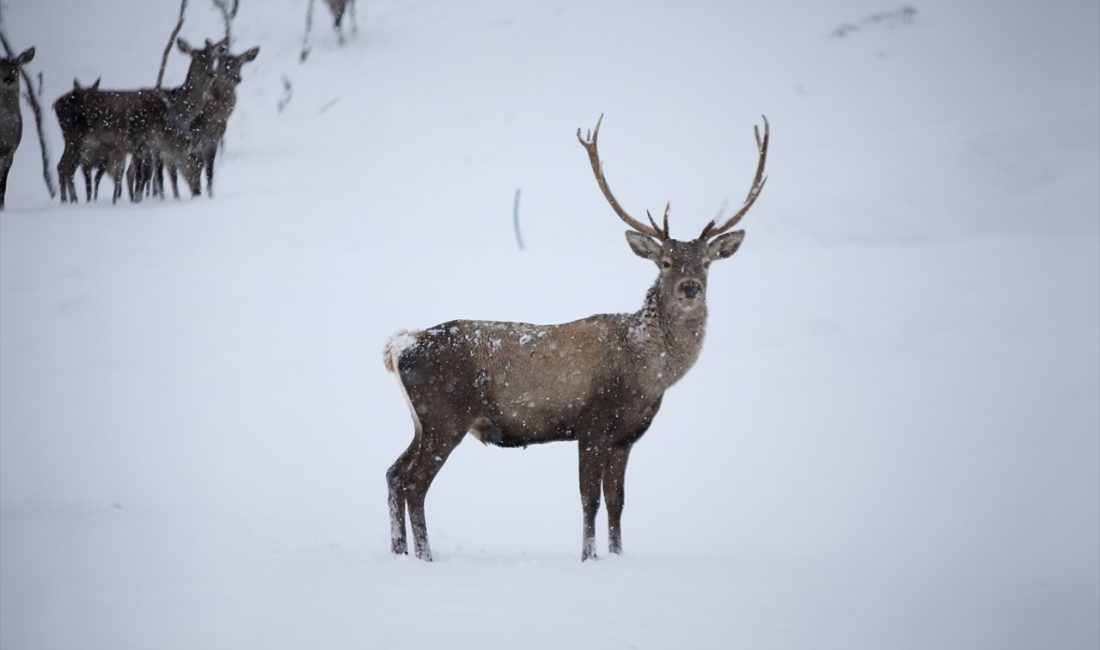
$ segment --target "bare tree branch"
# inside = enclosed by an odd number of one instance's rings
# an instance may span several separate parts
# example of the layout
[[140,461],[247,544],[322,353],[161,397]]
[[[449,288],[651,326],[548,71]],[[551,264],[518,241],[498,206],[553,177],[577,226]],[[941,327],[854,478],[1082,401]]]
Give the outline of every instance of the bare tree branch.
[[212,3],[222,16],[225,28],[225,39],[228,47],[232,45],[231,30],[232,21],[236,17],[240,4],[240,0],[231,0],[212,0]]
[[313,9],[315,0],[309,0],[307,7],[307,13],[305,21],[305,31],[303,39],[302,48],[300,55],[300,62],[304,64],[310,52],[309,45],[309,38],[312,26],[312,21]]
[[290,79],[285,74],[282,78],[282,80],[284,91],[283,97],[277,102],[277,112],[281,114],[292,97],[292,84]]
[[[51,199],[56,196],[56,192],[51,171],[48,148],[43,125],[42,109],[35,93],[33,81],[26,68],[22,66],[21,73],[26,89],[24,96],[30,105],[34,115],[41,152],[43,168],[43,178]],[[8,57],[14,57],[15,54],[4,34],[0,30],[0,41]],[[40,72],[39,77],[40,81],[38,94],[41,95],[41,83],[42,77]]]
[[161,88],[168,58],[171,51],[172,47],[180,33],[184,19],[185,10],[187,5],[187,0],[181,0],[180,10],[178,20],[172,32],[164,50],[157,78],[156,88]]

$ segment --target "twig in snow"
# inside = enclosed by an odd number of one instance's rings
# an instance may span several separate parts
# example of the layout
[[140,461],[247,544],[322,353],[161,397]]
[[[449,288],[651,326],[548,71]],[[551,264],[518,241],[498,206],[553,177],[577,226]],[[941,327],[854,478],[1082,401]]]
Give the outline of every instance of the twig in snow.
[[324,105],[319,109],[319,113],[323,113],[325,112],[339,102],[341,98],[339,97],[333,99]]
[[284,90],[283,97],[277,102],[277,112],[282,113],[286,106],[292,98],[292,87],[291,80],[285,75],[283,75],[282,79]]
[[[43,178],[51,199],[56,196],[56,192],[51,171],[48,148],[43,125],[42,109],[38,99],[42,94],[42,72],[39,73],[39,89],[36,97],[33,81],[25,67],[21,67],[21,73],[26,89],[23,95],[30,105],[34,116],[40,146],[43,168]],[[8,57],[14,57],[15,55],[5,35],[0,30],[0,41]]]
[[161,88],[168,58],[171,51],[172,47],[180,33],[184,19],[185,10],[187,5],[187,0],[181,0],[180,10],[178,19],[164,50],[157,78],[156,88]]
[[519,208],[521,193],[521,189],[517,188],[514,198],[513,211],[513,222],[515,235],[518,246],[521,251],[525,249],[525,247],[521,235],[519,221]]

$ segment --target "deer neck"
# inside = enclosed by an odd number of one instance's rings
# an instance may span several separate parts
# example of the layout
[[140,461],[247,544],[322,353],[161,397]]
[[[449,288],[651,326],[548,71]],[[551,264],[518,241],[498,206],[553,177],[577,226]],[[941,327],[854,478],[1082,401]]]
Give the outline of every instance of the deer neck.
[[20,84],[16,83],[13,87],[3,89],[0,93],[0,106],[5,109],[18,111],[19,107],[19,92]]
[[668,304],[662,298],[658,282],[648,290],[643,308],[634,315],[635,319],[632,330],[633,339],[640,344],[642,363],[649,375],[646,383],[659,389],[662,393],[682,378],[697,360],[704,340],[706,320],[706,309],[703,305],[689,317],[684,317],[675,306]]
[[175,110],[183,121],[189,123],[203,108],[209,98],[212,83],[208,80],[202,81],[202,76],[197,67],[198,63],[192,63],[183,84],[179,87],[169,91],[169,96],[174,105]]

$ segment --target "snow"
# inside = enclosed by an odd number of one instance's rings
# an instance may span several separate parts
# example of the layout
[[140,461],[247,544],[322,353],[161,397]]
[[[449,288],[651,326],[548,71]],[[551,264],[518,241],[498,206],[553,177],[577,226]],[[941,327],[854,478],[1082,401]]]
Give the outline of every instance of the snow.
[[[910,20],[870,19],[900,9],[876,3],[552,2],[362,2],[358,37],[339,47],[317,4],[309,61],[298,63],[306,0],[242,1],[233,51],[262,48],[246,68],[211,199],[61,207],[45,194],[29,109],[0,224],[0,646],[7,648],[705,648],[1095,648],[1100,642],[1100,103],[1100,7],[1093,3],[921,2]],[[639,308],[656,271],[631,253],[574,136],[604,113],[600,149],[614,194],[635,217],[672,199],[672,236],[692,238],[724,203],[739,204],[757,159],[751,129],[765,113],[772,126],[767,186],[744,221],[746,244],[710,270],[708,337],[698,364],[670,393],[628,467],[623,557],[606,557],[606,520],[598,525],[600,561],[581,564],[575,445],[557,444],[510,451],[465,442],[452,454],[427,499],[434,564],[390,556],[384,473],[413,435],[400,387],[378,358],[391,333],[466,318],[548,324]],[[31,73],[44,72],[46,104],[71,87],[71,77],[117,89],[152,83],[177,2],[39,0],[3,3],[3,30],[16,49],[37,46]],[[221,32],[217,10],[192,1],[182,35],[194,44]],[[510,209],[518,187],[524,251],[517,250]],[[165,79],[182,81],[186,61],[174,53]],[[49,128],[54,163],[62,142],[51,112]]]

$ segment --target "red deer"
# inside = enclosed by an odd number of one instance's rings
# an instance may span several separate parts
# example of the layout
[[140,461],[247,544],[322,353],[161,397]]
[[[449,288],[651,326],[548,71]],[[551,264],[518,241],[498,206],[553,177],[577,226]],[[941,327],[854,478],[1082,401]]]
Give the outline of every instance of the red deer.
[[31,47],[14,57],[0,57],[0,210],[4,207],[8,175],[17,149],[22,139],[22,121],[20,103],[20,75],[22,66],[34,59],[35,48]]
[[579,483],[583,513],[582,561],[596,557],[595,522],[602,492],[608,503],[609,553],[622,553],[621,517],[624,504],[624,477],[631,446],[647,431],[659,409],[665,391],[685,375],[699,356],[705,332],[707,277],[710,262],[732,256],[743,242],[744,230],[730,231],[752,206],[764,186],[769,127],[765,117],[763,137],[755,130],[759,158],[755,177],[743,205],[728,220],[711,220],[696,239],[682,241],[670,238],[667,205],[661,227],[650,216],[648,226],[629,215],[612,194],[603,172],[596,145],[603,116],[586,138],[576,135],[586,150],[598,185],[616,215],[632,228],[625,234],[633,253],[656,264],[659,273],[640,310],[631,314],[600,314],[558,325],[456,320],[421,331],[399,332],[384,348],[384,366],[397,374],[416,428],[412,442],[387,471],[392,552],[406,554],[406,507],[411,524],[416,558],[431,560],[424,511],[425,498],[432,481],[455,447],[468,432],[485,444],[512,448],[557,441],[577,441],[579,453]]
[[351,27],[353,35],[357,33],[357,22],[355,14],[355,0],[326,0],[326,3],[329,7],[333,15],[334,23],[334,29],[337,33],[339,44],[344,45],[344,38],[342,26],[342,22],[346,11],[350,10],[352,25]]
[[[63,158],[65,162],[59,165],[59,170],[68,169],[72,155],[77,157],[71,164],[80,168],[85,182],[86,198],[88,202],[98,198],[98,189],[103,173],[109,173],[115,179],[120,180],[125,166],[126,151],[119,142],[103,141],[96,139],[88,139],[79,147],[66,148]],[[82,87],[78,80],[74,79],[72,91],[58,98],[53,105],[65,142],[79,141],[87,130],[88,118],[86,107],[91,106],[98,91],[101,79],[86,87]],[[71,177],[67,179],[62,176],[60,180],[61,202],[71,200],[76,202],[75,189]],[[95,177],[93,195],[93,172]]]
[[[208,196],[212,196],[214,169],[214,163],[218,147],[224,137],[228,121],[235,107],[236,101],[236,88],[242,82],[241,69],[244,64],[254,60],[260,51],[258,46],[238,55],[226,55],[221,59],[212,84],[208,101],[203,109],[190,125],[191,133],[191,148],[185,169],[188,176],[188,183],[198,188],[203,169],[205,171]],[[174,168],[171,172],[174,181]]]
[[205,105],[218,58],[225,53],[225,42],[212,43],[208,40],[204,48],[193,48],[180,38],[177,43],[180,50],[192,58],[183,86],[170,89],[144,89],[129,91],[106,91],[79,87],[59,98],[54,105],[65,141],[65,148],[57,166],[63,201],[77,201],[73,177],[77,167],[87,161],[91,164],[107,164],[115,181],[114,202],[122,195],[122,175],[118,167],[128,153],[131,157],[130,168],[127,172],[132,200],[140,200],[147,184],[152,180],[156,161],[161,157],[184,161],[190,146],[190,123]]

